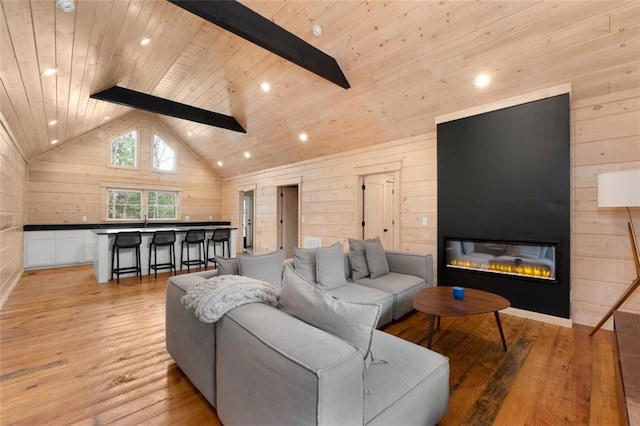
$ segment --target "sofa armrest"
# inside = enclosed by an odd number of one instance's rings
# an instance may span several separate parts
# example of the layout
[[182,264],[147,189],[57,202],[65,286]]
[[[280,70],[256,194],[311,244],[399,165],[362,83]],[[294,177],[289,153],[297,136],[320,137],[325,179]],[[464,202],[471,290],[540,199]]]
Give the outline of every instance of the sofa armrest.
[[182,305],[181,299],[189,288],[204,280],[202,276],[194,274],[184,274],[186,275],[173,276],[167,281],[166,304],[165,338],[167,350],[179,367],[189,379],[200,391],[212,406],[216,407],[215,346],[215,325],[200,322],[194,314]]
[[223,424],[271,424],[275,425],[312,424],[324,425],[343,424],[363,424],[364,385],[362,355],[354,347],[335,336],[318,329],[283,312],[265,305],[258,303],[241,306],[227,313],[217,324],[217,412]]
[[390,250],[385,251],[389,267],[391,272],[417,276],[425,280],[427,286],[433,286],[433,260],[431,254],[418,253]]

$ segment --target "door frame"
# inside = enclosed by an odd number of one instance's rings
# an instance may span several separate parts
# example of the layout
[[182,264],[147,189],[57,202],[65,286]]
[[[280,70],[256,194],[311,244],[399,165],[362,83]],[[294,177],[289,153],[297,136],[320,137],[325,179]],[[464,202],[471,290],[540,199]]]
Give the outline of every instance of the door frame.
[[297,211],[297,247],[300,247],[301,242],[302,230],[302,176],[299,176],[290,178],[273,181],[275,188],[275,197],[276,213],[274,218],[275,222],[274,224],[276,232],[275,239],[276,247],[280,247],[279,221],[278,216],[279,218],[278,212],[280,199],[278,188],[284,186],[297,186],[298,197],[297,204],[298,202]]
[[285,242],[282,237],[284,225],[280,222],[283,215],[284,215],[283,206],[284,201],[283,197],[279,195],[285,188],[295,188],[296,204],[296,239],[294,247],[300,247],[300,210],[301,206],[300,199],[300,187],[297,183],[291,185],[280,185],[276,187],[277,204],[276,209],[276,248],[284,248]]
[[380,164],[354,168],[354,172],[357,176],[357,186],[356,190],[357,194],[356,223],[358,231],[357,235],[362,236],[362,225],[364,210],[364,202],[363,193],[361,188],[364,183],[364,178],[370,175],[385,174],[393,174],[394,178],[393,190],[394,194],[393,199],[393,238],[392,247],[385,247],[388,249],[400,249],[400,179],[401,161],[396,162]]

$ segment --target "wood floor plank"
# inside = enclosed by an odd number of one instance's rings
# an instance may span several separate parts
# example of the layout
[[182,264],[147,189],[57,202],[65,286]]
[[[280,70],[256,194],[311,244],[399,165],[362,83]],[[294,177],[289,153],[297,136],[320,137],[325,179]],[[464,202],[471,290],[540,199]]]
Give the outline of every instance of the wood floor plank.
[[[164,339],[165,289],[168,273],[159,274],[158,278],[125,278],[119,283],[96,284],[90,265],[26,272],[0,313],[0,424],[155,425],[221,425],[216,412],[181,372],[167,352]],[[615,425],[620,423],[617,402],[612,333],[602,329],[591,339],[586,327],[565,328],[509,315],[501,315],[508,351],[503,350],[493,314],[444,319],[440,329],[434,336],[433,349],[449,357],[451,369],[449,411],[439,425],[482,424],[510,425],[529,424]],[[385,331],[425,347],[428,325],[426,315],[416,311],[384,327]]]
[[590,424],[622,424],[622,419],[618,404],[618,398],[615,375],[610,374],[608,366],[612,365],[616,362],[615,358],[613,342],[613,336],[610,332],[606,334],[596,334],[593,338],[593,359],[599,361],[592,364],[591,395],[589,417]]
[[590,330],[585,327],[578,327],[573,336],[573,342],[571,350],[568,374],[563,393],[562,402],[563,409],[559,414],[556,424],[570,425],[571,424],[588,424],[589,418],[589,410],[591,390],[592,352],[592,338],[588,336]]

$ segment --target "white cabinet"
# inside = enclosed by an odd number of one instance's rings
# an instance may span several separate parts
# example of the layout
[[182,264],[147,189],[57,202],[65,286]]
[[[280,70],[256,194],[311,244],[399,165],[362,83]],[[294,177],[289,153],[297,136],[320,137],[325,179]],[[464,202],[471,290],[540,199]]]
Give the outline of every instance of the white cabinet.
[[93,234],[91,230],[56,230],[54,231],[26,231],[24,234],[24,265],[25,269],[72,265],[76,264],[91,263],[93,260]]
[[24,267],[27,268],[47,266],[55,264],[55,235],[56,231],[30,231],[24,233]]

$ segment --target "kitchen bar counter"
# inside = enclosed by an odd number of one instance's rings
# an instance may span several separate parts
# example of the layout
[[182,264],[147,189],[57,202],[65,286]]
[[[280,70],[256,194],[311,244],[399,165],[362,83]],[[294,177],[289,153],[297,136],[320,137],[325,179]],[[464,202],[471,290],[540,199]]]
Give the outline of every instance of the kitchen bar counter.
[[[94,237],[94,250],[93,257],[94,273],[99,284],[109,282],[111,267],[111,260],[113,240],[118,232],[140,231],[142,235],[141,251],[142,275],[149,274],[149,246],[154,232],[158,230],[176,230],[176,241],[174,245],[176,260],[176,268],[180,271],[181,244],[188,229],[205,229],[207,239],[211,237],[215,229],[231,229],[230,252],[230,257],[236,257],[236,240],[237,228],[224,225],[195,226],[182,224],[174,226],[156,226],[152,224],[146,227],[105,228],[93,229]],[[135,265],[134,250],[127,250],[120,253],[120,262],[121,266]],[[169,261],[168,248],[158,249],[158,256],[157,263],[165,263]],[[197,257],[197,247],[192,245],[190,253],[192,259]],[[222,255],[222,246],[219,242],[216,251],[218,255]],[[123,274],[120,276],[136,275],[132,274]],[[183,257],[186,259],[186,249]]]

